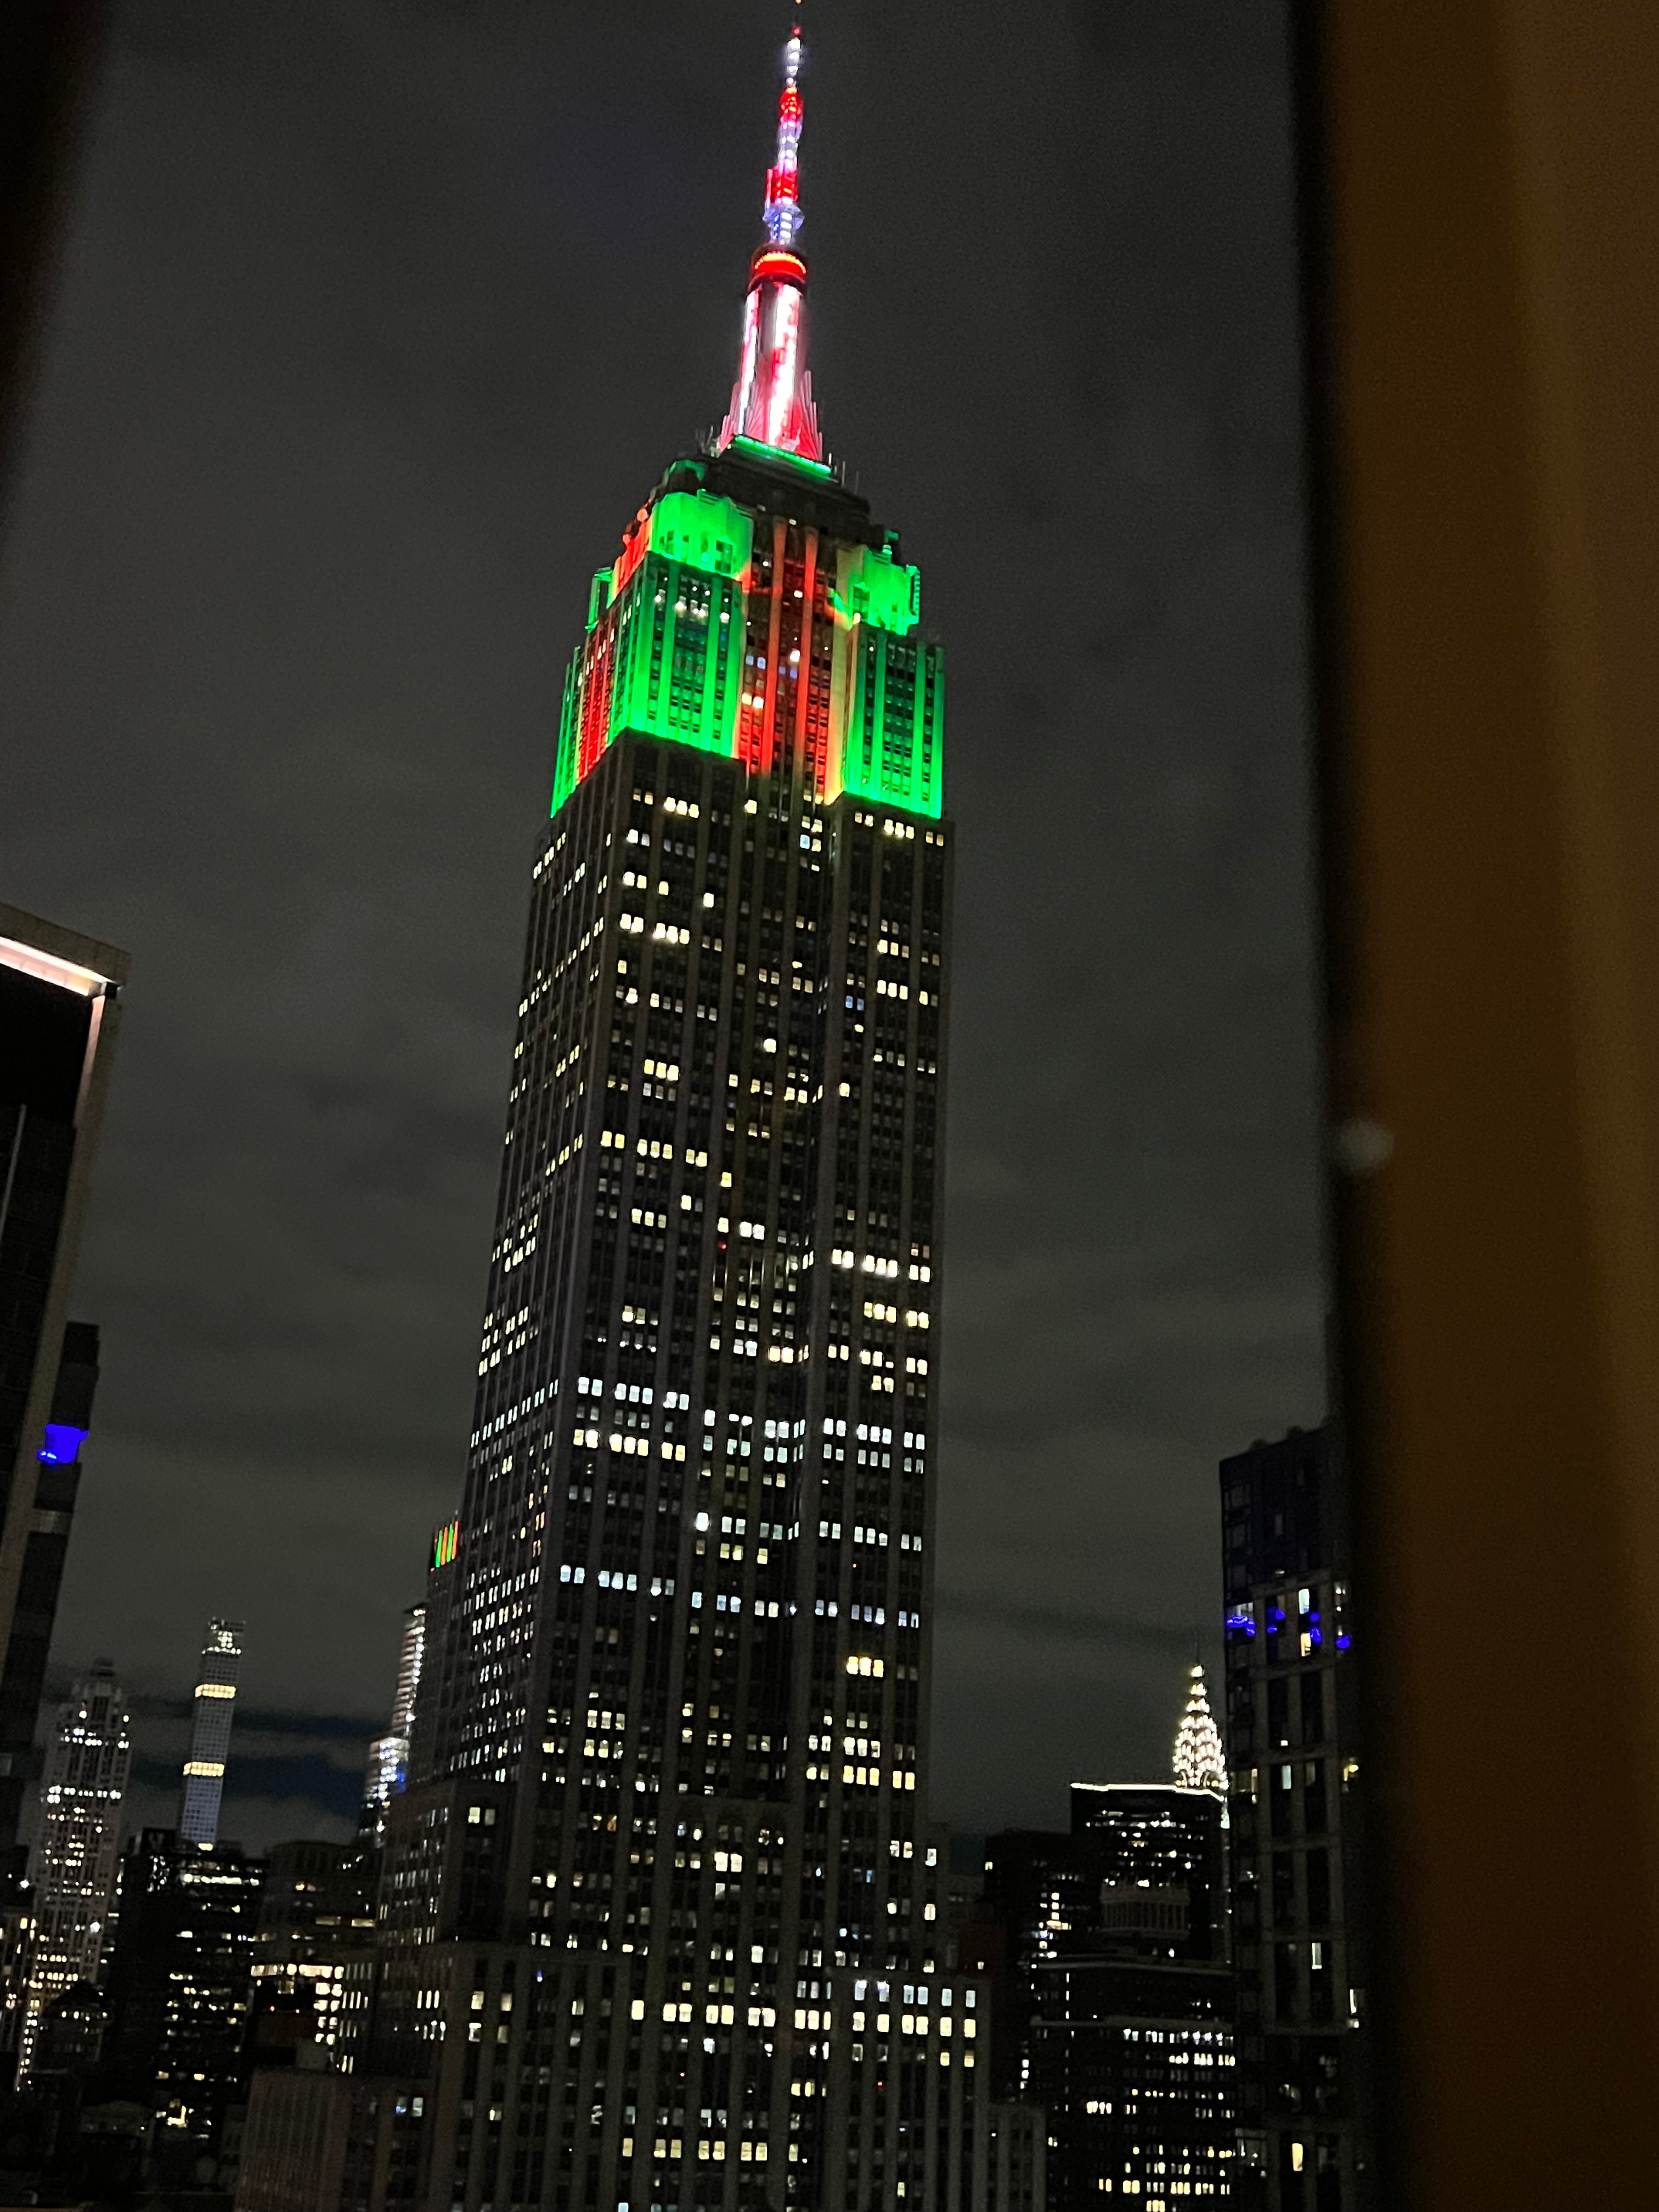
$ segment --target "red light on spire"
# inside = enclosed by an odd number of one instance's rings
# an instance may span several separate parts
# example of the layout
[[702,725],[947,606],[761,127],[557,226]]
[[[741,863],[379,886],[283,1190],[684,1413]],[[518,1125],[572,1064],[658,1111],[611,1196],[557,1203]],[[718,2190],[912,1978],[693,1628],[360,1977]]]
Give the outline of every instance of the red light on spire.
[[805,261],[792,252],[763,246],[757,252],[751,264],[751,280],[757,277],[776,282],[791,283],[804,289],[807,274]]

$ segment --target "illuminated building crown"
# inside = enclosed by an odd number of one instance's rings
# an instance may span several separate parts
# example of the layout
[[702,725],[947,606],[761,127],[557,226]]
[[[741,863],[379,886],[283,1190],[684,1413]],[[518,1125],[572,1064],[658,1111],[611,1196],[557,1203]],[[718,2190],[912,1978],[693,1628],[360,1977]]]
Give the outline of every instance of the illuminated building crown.
[[[945,688],[942,648],[921,633],[921,574],[901,558],[899,538],[824,459],[805,368],[805,266],[794,247],[801,220],[797,165],[802,122],[799,29],[787,45],[775,160],[767,175],[766,241],[756,253],[747,299],[743,358],[729,415],[712,447],[674,460],[624,532],[620,555],[592,576],[585,638],[571,659],[565,685],[550,805],[556,815],[623,732],[692,747],[739,763],[750,775],[794,777],[816,801],[830,805],[844,793],[933,819],[942,813]],[[453,1532],[439,1532],[434,1565],[443,1569]]]
[[804,111],[798,82],[803,47],[799,23],[784,49],[784,82],[780,98],[775,161],[768,172],[763,216],[768,241],[755,254],[745,303],[739,368],[726,420],[714,446],[717,453],[740,437],[809,461],[823,461],[823,453],[807,365],[806,265],[793,246],[802,224],[798,162]]
[[1202,1665],[1195,1662],[1189,1670],[1189,1691],[1175,1743],[1173,1764],[1176,1782],[1182,1787],[1224,1792],[1227,1786],[1225,1765],[1221,1739],[1210,1710]]

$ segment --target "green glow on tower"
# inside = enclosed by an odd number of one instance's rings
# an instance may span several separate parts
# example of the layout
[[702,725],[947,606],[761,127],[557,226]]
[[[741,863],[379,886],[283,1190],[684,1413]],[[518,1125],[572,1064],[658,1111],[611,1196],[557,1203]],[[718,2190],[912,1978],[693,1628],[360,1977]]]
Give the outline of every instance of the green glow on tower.
[[731,447],[741,453],[745,453],[774,465],[781,465],[823,480],[833,480],[835,472],[830,465],[781,447],[764,444],[750,437],[739,435],[730,440]]
[[661,494],[644,520],[645,544],[639,545],[637,532],[613,570],[613,589],[619,593],[627,575],[631,554],[636,560],[647,550],[708,574],[740,577],[748,568],[752,551],[753,519],[732,500],[703,492],[672,491]]
[[[868,525],[849,514],[847,536],[830,521],[802,523],[704,489],[661,490],[626,533],[621,556],[592,580],[586,632],[566,672],[551,805],[556,814],[623,730],[776,769],[792,758],[805,726],[798,683],[815,686],[813,769],[821,799],[848,793],[933,818],[942,812],[944,684],[941,648],[921,639],[921,574],[896,556],[896,541],[865,543]],[[703,477],[702,462],[678,463],[674,480]]]
[[919,570],[894,561],[890,550],[860,545],[841,547],[837,557],[836,609],[850,620],[861,620],[878,629],[908,636],[920,620],[921,581]]
[[733,751],[743,653],[743,591],[731,574],[716,574],[653,553],[647,556],[619,599],[615,666],[606,743],[623,728],[730,757]]
[[841,767],[841,787],[852,795],[933,817],[941,814],[944,705],[943,654],[938,645],[902,638],[859,622],[851,631],[851,657]]

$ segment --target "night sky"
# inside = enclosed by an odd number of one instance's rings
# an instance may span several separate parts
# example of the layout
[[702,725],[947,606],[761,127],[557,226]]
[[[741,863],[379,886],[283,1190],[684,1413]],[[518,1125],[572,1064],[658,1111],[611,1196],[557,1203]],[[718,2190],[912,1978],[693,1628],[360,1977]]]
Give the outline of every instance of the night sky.
[[[249,1842],[344,1831],[432,1525],[453,1509],[464,1464],[532,842],[547,800],[562,676],[597,568],[662,469],[723,413],[771,133],[782,1],[125,0],[94,112],[0,580],[0,896],[130,948],[134,969],[75,1310],[103,1324],[104,1377],[54,1653],[58,1673],[107,1651],[140,1699],[141,1814],[164,1815],[193,1659],[210,1611],[249,1623],[225,1832]],[[810,17],[803,173],[818,407],[830,443],[923,569],[925,623],[948,647],[947,803],[958,827],[935,1706],[934,1809],[963,1828],[1061,1821],[1066,1781],[1164,1774],[1193,1639],[1218,1625],[1218,1456],[1322,1412],[1290,165],[1282,10],[1266,0],[1083,0],[1043,10],[990,0],[820,0]]]

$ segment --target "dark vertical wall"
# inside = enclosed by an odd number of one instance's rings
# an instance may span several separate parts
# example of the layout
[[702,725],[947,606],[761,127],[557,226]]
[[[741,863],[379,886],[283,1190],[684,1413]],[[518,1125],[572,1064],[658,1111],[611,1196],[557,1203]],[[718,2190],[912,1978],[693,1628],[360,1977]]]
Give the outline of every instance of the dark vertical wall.
[[1389,1680],[1367,1716],[1387,1926],[1387,2203],[1430,2212],[1548,2212],[1572,2202],[1616,2211],[1651,2204],[1659,2154],[1659,1004],[1652,982],[1659,927],[1659,178],[1652,88],[1659,82],[1659,12],[1644,0],[1449,8],[1434,0],[1329,0],[1302,9],[1318,530],[1320,730],[1343,1422],[1358,1507],[1360,1624],[1387,1638]]

